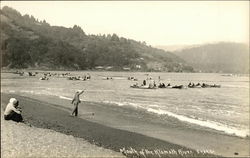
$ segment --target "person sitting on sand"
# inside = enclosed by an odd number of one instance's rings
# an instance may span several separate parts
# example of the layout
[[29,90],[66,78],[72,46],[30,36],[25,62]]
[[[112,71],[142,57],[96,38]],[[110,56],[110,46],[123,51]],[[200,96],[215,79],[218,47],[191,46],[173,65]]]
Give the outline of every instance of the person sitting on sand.
[[75,95],[71,103],[74,105],[74,108],[71,115],[74,116],[74,115],[77,116],[78,114],[78,104],[81,102],[79,96],[85,91],[81,90],[83,91],[79,90],[78,90]]
[[23,119],[21,113],[21,109],[22,108],[18,107],[19,103],[19,101],[14,98],[12,98],[8,101],[10,102],[8,103],[4,112],[4,119],[7,120],[12,120],[18,122],[23,122]]

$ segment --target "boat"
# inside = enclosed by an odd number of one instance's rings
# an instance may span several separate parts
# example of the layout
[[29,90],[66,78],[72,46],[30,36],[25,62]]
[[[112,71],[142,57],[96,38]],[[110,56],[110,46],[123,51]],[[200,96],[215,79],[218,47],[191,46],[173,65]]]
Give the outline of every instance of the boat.
[[221,88],[221,85],[219,85],[213,84],[215,85],[210,85],[211,88]]
[[179,89],[181,89],[185,87],[182,85],[174,85],[176,86],[172,86],[172,88]]
[[70,80],[76,80],[85,81],[90,79],[83,78],[78,76],[79,77],[73,76],[68,76],[67,79]]
[[145,86],[131,85],[130,87],[132,88],[143,89],[157,89],[157,87],[153,87]]
[[188,85],[188,88],[219,88],[222,86],[220,85],[214,84],[212,85],[203,83],[202,85]]
[[198,85],[188,85],[188,88],[205,88],[200,85],[196,86]]

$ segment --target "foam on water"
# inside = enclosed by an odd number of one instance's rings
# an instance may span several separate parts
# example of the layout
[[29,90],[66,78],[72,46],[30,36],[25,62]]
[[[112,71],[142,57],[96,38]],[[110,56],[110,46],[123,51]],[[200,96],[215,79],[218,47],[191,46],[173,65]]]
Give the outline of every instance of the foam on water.
[[131,106],[137,108],[145,108],[143,106],[136,103],[128,102],[123,102],[109,101],[103,101],[103,103],[110,104],[114,104],[120,106]]
[[20,90],[19,92],[23,93],[27,93],[35,95],[43,95],[52,96],[56,96],[56,93],[54,92],[49,91],[45,90],[38,91],[30,90]]
[[150,112],[162,115],[167,115],[178,119],[178,120],[194,124],[201,126],[206,127],[220,131],[224,132],[224,133],[241,137],[248,137],[249,135],[249,130],[240,130],[232,127],[228,127],[228,126],[217,122],[206,120],[202,120],[198,118],[190,118],[186,116],[176,114],[165,110],[157,109],[148,108],[147,111]]
[[65,97],[63,96],[59,96],[59,98],[68,100],[72,100],[72,98]]
[[144,105],[144,106],[137,103],[125,102],[106,101],[103,101],[103,103],[110,104],[114,104],[120,106],[131,106],[136,108],[140,108],[152,113],[160,115],[167,115],[171,117],[173,117],[179,120],[180,121],[187,122],[193,124],[199,125],[200,126],[205,127],[219,131],[223,132],[226,134],[232,135],[240,137],[248,137],[249,135],[249,130],[243,130],[232,127],[229,127],[228,125],[213,121],[208,120],[204,120],[195,116],[191,116],[189,117],[173,113],[165,110],[159,109],[153,109],[156,107],[161,107],[157,105]]

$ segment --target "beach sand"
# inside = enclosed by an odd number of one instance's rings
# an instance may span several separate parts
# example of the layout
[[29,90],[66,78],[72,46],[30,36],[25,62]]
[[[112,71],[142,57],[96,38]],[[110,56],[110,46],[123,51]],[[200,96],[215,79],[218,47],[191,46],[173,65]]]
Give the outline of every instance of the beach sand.
[[120,153],[114,152],[114,151],[102,148],[92,144],[81,138],[76,138],[72,136],[63,134],[52,130],[33,127],[27,125],[22,123],[18,123],[11,121],[6,121],[1,119],[1,157],[3,158],[18,157],[22,158],[27,157],[98,157],[101,155],[104,157],[110,157],[120,158],[125,157]]
[[[122,152],[129,157],[148,154],[148,157],[158,157],[162,156],[169,157],[193,156],[197,157],[215,157],[210,153],[225,156],[244,156],[249,155],[249,140],[243,139],[236,137],[228,136],[206,130],[201,130],[189,127],[189,126],[183,123],[176,123],[176,120],[169,120],[166,129],[166,124],[157,123],[149,125],[147,119],[154,120],[153,116],[150,115],[146,116],[136,112],[134,113],[128,110],[120,108],[115,108],[100,104],[84,102],[79,108],[86,113],[77,117],[73,117],[69,116],[71,108],[68,102],[62,99],[51,97],[42,97],[34,99],[27,97],[11,94],[2,94],[2,102],[7,104],[9,97],[16,97],[20,102],[21,106],[23,109],[23,116],[27,122],[33,126],[52,130],[79,138],[82,138],[87,141],[98,146],[118,152]],[[95,113],[95,115],[90,115],[91,111]]]

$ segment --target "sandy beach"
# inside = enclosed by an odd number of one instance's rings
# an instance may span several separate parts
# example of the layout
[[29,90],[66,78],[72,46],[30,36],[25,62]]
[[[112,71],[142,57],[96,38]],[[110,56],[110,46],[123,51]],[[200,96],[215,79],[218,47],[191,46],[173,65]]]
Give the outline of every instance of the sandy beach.
[[121,153],[115,152],[111,150],[105,149],[92,144],[81,138],[77,138],[69,135],[67,135],[47,129],[38,128],[21,123],[17,123],[12,121],[6,121],[1,119],[1,158],[20,157],[20,158],[27,157],[100,157],[101,154],[103,158],[104,157],[108,157],[119,158],[125,157]]
[[[189,156],[195,157],[200,156],[204,156],[215,157],[208,151],[198,151],[179,145],[162,140],[126,130],[122,130],[117,128],[110,127],[98,120],[103,117],[105,112],[108,120],[114,117],[109,117],[112,113],[107,113],[104,109],[91,105],[92,109],[84,110],[95,112],[95,116],[90,116],[86,115],[84,119],[80,117],[70,117],[68,108],[62,108],[55,103],[53,104],[39,100],[20,96],[16,95],[2,94],[2,100],[3,106],[8,101],[9,97],[16,97],[20,102],[23,109],[23,116],[27,124],[29,124],[34,127],[47,129],[62,133],[68,135],[74,136],[76,138],[81,138],[87,141],[93,145],[108,149],[115,151],[111,156],[117,156],[117,152],[122,153],[128,157],[138,156],[146,155],[146,157],[182,157]],[[121,118],[117,117],[114,121],[121,125],[125,125]],[[103,154],[99,155],[97,149],[97,157],[106,157]],[[92,118],[93,121],[88,121]],[[117,112],[115,116],[119,115]],[[93,118],[97,117],[95,120]],[[80,152],[79,154],[84,154]]]

